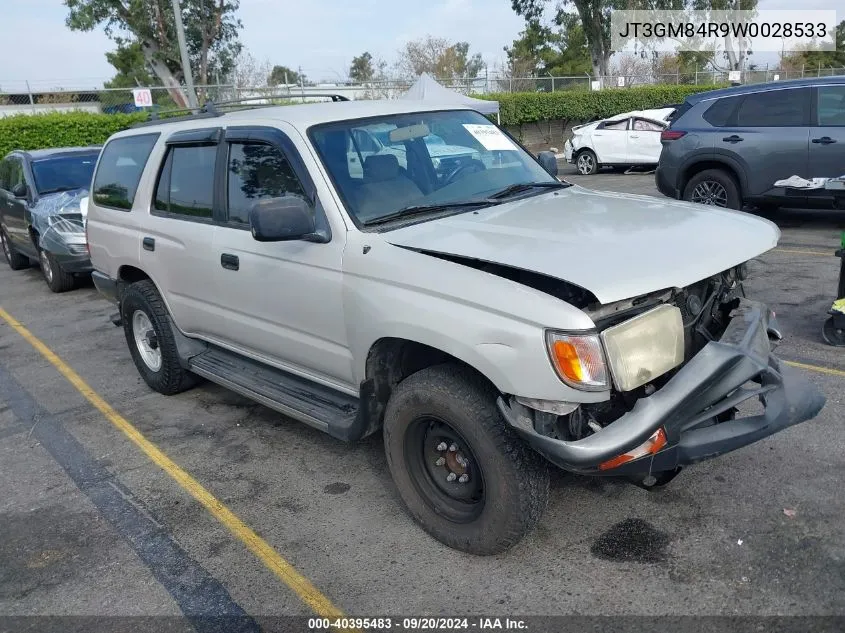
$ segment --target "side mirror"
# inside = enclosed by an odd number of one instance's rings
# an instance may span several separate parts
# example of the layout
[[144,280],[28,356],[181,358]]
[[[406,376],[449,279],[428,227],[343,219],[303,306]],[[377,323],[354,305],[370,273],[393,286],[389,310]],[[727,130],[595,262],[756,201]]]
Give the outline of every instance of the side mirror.
[[557,159],[554,153],[550,151],[543,151],[538,154],[538,160],[543,168],[552,176],[557,177],[559,172],[557,161]]
[[302,197],[295,195],[286,196],[262,200],[255,203],[250,210],[249,219],[253,238],[258,241],[271,242],[300,240],[317,241],[320,236],[316,233],[315,219],[313,210]]
[[21,198],[27,198],[29,193],[27,185],[23,183],[19,183],[12,189],[12,193],[15,198],[23,199]]

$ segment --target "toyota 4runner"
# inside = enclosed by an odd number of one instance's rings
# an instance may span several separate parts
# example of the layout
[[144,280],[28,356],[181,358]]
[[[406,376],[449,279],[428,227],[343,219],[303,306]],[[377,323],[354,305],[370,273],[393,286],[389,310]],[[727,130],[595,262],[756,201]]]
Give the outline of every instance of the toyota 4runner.
[[[798,371],[780,362],[770,350],[780,336],[773,312],[743,293],[748,261],[775,246],[780,235],[774,224],[741,213],[640,196],[598,193],[559,180],[509,136],[475,110],[408,103],[367,101],[261,108],[154,122],[111,136],[99,158],[89,203],[87,230],[95,283],[116,304],[134,364],[151,389],[175,395],[205,378],[343,440],[352,441],[382,430],[388,463],[399,495],[412,516],[434,537],[455,548],[479,554],[497,553],[517,543],[539,520],[549,495],[548,462],[575,473],[624,477],[646,488],[666,483],[687,465],[737,449],[817,415],[825,400]],[[434,135],[473,153],[450,170],[436,169],[426,138]],[[359,131],[383,134],[406,151],[364,155],[356,145]],[[357,169],[350,169],[349,144],[359,156]]]

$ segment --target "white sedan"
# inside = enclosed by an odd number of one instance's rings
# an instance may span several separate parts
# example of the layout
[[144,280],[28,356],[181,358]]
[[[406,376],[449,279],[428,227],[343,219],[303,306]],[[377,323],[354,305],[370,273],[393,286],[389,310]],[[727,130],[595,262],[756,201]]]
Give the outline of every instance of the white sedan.
[[564,151],[566,160],[575,164],[579,172],[584,175],[595,174],[601,166],[629,167],[636,165],[654,165],[658,163],[661,150],[660,136],[662,131],[669,126],[669,118],[676,108],[663,108],[659,109],[624,113],[603,120],[571,128],[574,136],[565,142]]

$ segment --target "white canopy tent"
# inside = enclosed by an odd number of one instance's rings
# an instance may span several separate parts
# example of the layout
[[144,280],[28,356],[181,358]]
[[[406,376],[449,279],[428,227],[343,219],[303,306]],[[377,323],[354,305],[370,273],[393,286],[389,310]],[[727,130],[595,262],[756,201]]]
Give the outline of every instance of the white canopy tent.
[[499,122],[499,103],[495,101],[472,98],[444,87],[427,73],[422,73],[408,91],[403,94],[399,99],[414,100],[420,100],[434,103],[467,105],[484,114],[496,114]]

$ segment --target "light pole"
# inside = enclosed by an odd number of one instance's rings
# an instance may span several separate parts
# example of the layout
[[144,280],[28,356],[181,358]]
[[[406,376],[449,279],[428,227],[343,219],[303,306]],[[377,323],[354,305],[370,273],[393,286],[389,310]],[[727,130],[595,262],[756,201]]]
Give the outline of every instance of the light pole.
[[175,25],[183,70],[186,85],[189,104],[190,108],[198,108],[198,102],[194,86],[191,66],[187,50],[181,12],[180,0],[172,0],[172,4],[174,12]]

